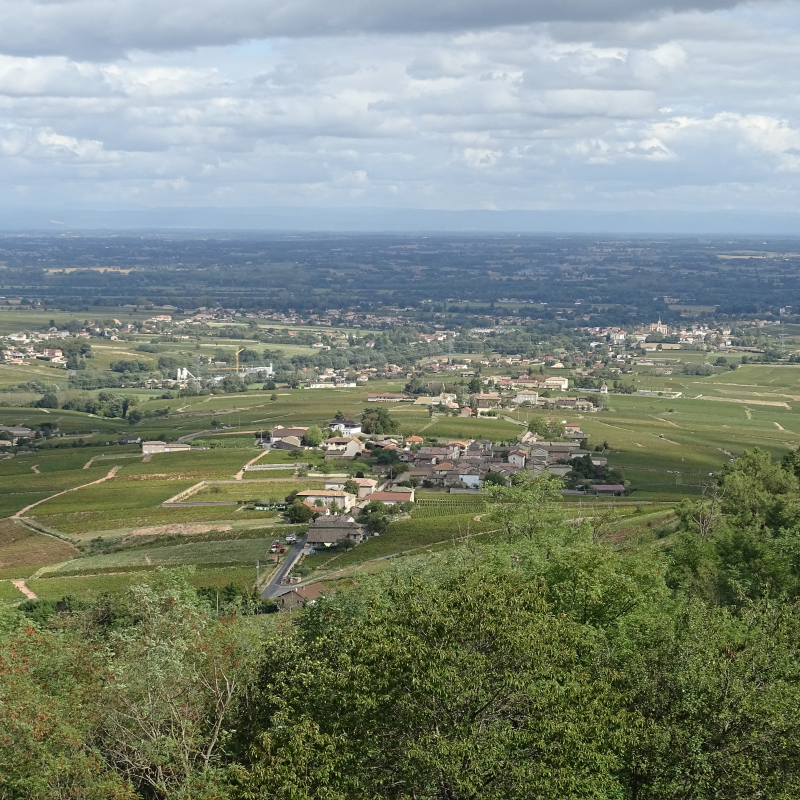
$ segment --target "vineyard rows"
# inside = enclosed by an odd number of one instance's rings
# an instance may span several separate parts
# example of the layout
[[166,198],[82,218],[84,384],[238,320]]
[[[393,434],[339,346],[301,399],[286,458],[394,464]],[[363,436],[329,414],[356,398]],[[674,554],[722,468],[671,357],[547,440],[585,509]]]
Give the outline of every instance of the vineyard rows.
[[487,508],[485,500],[479,497],[469,497],[469,496],[449,499],[431,499],[427,498],[418,500],[413,514],[413,518],[426,518],[459,515],[464,514],[477,514],[485,512]]

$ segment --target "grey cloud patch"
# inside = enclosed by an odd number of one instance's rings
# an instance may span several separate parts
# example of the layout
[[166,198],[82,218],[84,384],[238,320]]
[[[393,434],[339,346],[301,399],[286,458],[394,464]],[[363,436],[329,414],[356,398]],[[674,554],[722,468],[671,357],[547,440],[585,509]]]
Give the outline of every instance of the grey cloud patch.
[[483,30],[496,27],[555,22],[596,23],[646,18],[669,12],[709,11],[736,6],[736,0],[397,0],[188,0],[70,0],[58,3],[47,0],[0,0],[0,52],[12,55],[66,55],[83,59],[110,59],[133,50],[157,52],[226,45],[250,39],[342,35],[362,33],[394,34]]
[[[603,47],[585,37],[564,41],[540,26],[406,36],[319,37],[167,54],[136,52],[109,64],[57,57],[0,59],[0,207],[19,203],[105,206],[254,206],[472,208],[714,208],[800,209],[800,53],[796,45],[795,7],[686,17],[703,21],[682,37],[673,16],[643,23],[620,23]],[[625,35],[630,26],[647,28],[647,36]]]

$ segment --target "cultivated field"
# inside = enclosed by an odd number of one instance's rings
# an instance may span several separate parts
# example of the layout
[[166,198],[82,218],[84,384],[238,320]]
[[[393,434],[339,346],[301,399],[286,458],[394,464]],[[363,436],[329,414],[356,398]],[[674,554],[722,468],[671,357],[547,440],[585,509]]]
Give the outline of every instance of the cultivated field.
[[[58,600],[66,596],[73,596],[79,599],[95,598],[105,593],[119,593],[142,579],[142,572],[130,572],[121,574],[109,574],[80,577],[68,577],[37,579],[30,579],[25,583],[40,599]],[[255,579],[255,566],[251,568],[236,566],[220,568],[199,568],[188,579],[193,586],[221,588],[230,583],[240,586],[251,586]]]
[[[276,399],[256,386],[240,394],[166,400],[138,389],[142,410],[169,409],[168,416],[135,424],[73,412],[0,406],[0,424],[34,424],[57,421],[64,435],[32,454],[0,459],[0,515],[6,518],[43,499],[25,515],[53,537],[38,533],[7,519],[0,522],[0,578],[27,578],[27,587],[41,597],[57,599],[69,593],[81,597],[119,590],[159,566],[198,565],[192,580],[196,585],[223,585],[231,581],[252,584],[256,560],[264,560],[270,542],[290,530],[274,512],[250,511],[245,505],[162,508],[161,503],[201,481],[231,481],[247,462],[259,455],[254,435],[275,425],[326,425],[337,410],[356,418],[364,409],[368,393],[400,391],[403,381],[386,381],[350,390],[278,390]],[[580,423],[591,447],[608,443],[604,455],[634,489],[627,502],[644,501],[644,511],[612,525],[614,535],[650,535],[670,524],[673,502],[699,494],[715,472],[735,456],[757,445],[777,457],[800,445],[800,366],[747,365],[710,376],[655,375],[652,368],[636,366],[635,387],[652,393],[603,397],[606,409],[593,413],[557,410],[520,410],[519,416]],[[400,553],[412,555],[451,546],[454,540],[493,530],[484,497],[420,492],[412,518],[392,523],[386,532],[349,551],[328,550],[305,559],[302,566],[307,575],[325,575],[365,564],[379,570],[382,559]],[[280,500],[293,491],[324,486],[321,477],[296,477],[295,460],[321,465],[320,454],[276,452],[263,455],[257,463],[285,465],[279,472],[246,472],[242,481],[205,486],[189,499],[196,501]],[[485,438],[499,443],[515,441],[526,428],[503,419],[430,416],[426,408],[405,403],[385,406],[404,432],[439,440]],[[142,437],[169,440],[197,432],[192,452],[156,455],[145,460],[138,446],[116,446],[116,437],[133,432]],[[19,601],[23,595],[9,583],[0,581],[0,601]],[[131,343],[114,343],[98,362],[109,359]],[[703,362],[705,354],[680,352],[681,360]],[[657,393],[682,391],[681,398],[667,399]],[[16,375],[12,382],[32,379]]]

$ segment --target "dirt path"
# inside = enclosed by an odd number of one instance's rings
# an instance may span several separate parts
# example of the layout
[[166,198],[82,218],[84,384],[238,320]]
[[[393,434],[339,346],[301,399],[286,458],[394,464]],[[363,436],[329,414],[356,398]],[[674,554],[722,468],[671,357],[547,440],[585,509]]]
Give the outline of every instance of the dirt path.
[[29,599],[34,600],[38,599],[36,594],[26,586],[25,580],[14,579],[16,580],[11,580],[11,583],[23,594]]
[[248,467],[256,462],[270,451],[264,450],[255,457],[249,461],[247,463],[243,468],[239,470],[234,477],[234,480],[241,481],[244,475],[246,467]]
[[40,504],[59,496],[93,485],[101,483],[115,476],[116,472],[121,468],[121,465],[116,465],[110,469],[107,475],[94,481],[56,493],[33,503],[25,507],[11,516],[11,519],[20,519],[27,512]]
[[31,468],[32,471],[37,474],[41,474],[39,469],[38,467],[39,465],[38,464],[36,465],[32,465]]
[[597,424],[612,428],[612,429],[623,430],[632,433],[636,434],[637,432],[636,430],[625,428],[621,426],[615,425],[609,423],[603,422],[597,420],[593,420],[594,424]]
[[772,401],[745,399],[725,397],[719,397],[700,395],[697,399],[701,399],[709,401],[726,402],[731,403],[742,404],[761,405],[785,408],[791,410],[791,408],[787,403],[778,401]]
[[83,467],[83,469],[89,469],[94,459],[94,457],[93,456]]
[[777,426],[777,427],[779,430],[784,431],[786,430],[783,426],[776,422],[773,423]]
[[682,426],[678,425],[678,424],[663,418],[658,417],[654,415],[648,415],[657,420],[665,423],[666,424],[671,425],[677,428],[682,428]]

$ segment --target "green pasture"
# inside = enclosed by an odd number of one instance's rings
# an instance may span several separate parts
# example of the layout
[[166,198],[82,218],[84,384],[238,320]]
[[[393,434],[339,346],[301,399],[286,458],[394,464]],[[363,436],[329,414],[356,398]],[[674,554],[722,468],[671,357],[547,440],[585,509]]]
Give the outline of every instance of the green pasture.
[[[79,412],[56,409],[48,410],[29,408],[20,408],[0,407],[0,424],[7,425],[15,425],[19,424],[35,427],[47,422],[52,423],[57,422],[61,433],[66,434],[83,435],[86,439],[92,430],[98,430],[102,434],[110,434],[114,436],[132,432],[131,426],[123,420],[103,418]],[[51,441],[54,445],[59,440]],[[0,400],[4,399],[0,394]]]
[[48,497],[50,493],[46,492],[19,492],[0,495],[0,518],[10,516],[16,513],[27,506],[33,503]]
[[[136,429],[145,427],[149,430],[173,430],[178,436],[190,431],[208,429],[213,418],[217,423],[248,430],[266,430],[277,425],[327,426],[336,411],[340,410],[348,417],[359,415],[366,405],[368,395],[383,392],[397,392],[402,389],[403,381],[380,381],[359,388],[330,390],[280,389],[273,392],[261,390],[255,383],[246,391],[238,394],[216,395],[153,401],[147,406],[153,408],[170,406],[170,420],[152,420],[141,423]],[[391,414],[396,406],[404,404],[387,404]],[[275,402],[269,399],[273,393],[277,395]]]
[[[29,469],[21,472],[10,472],[0,471],[0,496],[25,491],[47,492],[51,494],[91,482],[108,474],[110,467],[107,463],[99,467],[93,466],[88,469],[78,469],[56,472],[43,472],[37,473]],[[6,466],[1,461],[0,467]]]
[[18,332],[28,332],[48,329],[51,318],[55,321],[57,327],[61,328],[68,322],[76,319],[83,320],[87,319],[96,320],[117,319],[124,323],[147,319],[160,312],[149,311],[135,311],[114,306],[92,306],[91,310],[75,312],[54,310],[40,308],[36,310],[3,307],[0,311],[0,335],[4,335]]
[[119,473],[124,476],[153,475],[165,474],[169,475],[202,474],[216,475],[223,474],[231,478],[250,460],[259,453],[254,447],[249,450],[239,450],[224,448],[209,450],[192,450],[183,452],[154,454],[148,462],[141,461],[126,463]]
[[[205,447],[217,449],[251,449],[255,447],[256,437],[251,433],[221,433],[217,434],[208,434],[201,437],[192,438],[191,443],[193,447]],[[279,452],[286,452],[288,456],[288,451],[276,451]]]
[[275,511],[261,514],[262,519],[235,523],[235,525],[218,526],[209,530],[193,533],[167,533],[142,535],[131,532],[123,536],[109,537],[98,535],[90,541],[88,547],[84,546],[84,555],[99,555],[101,551],[111,551],[134,550],[142,548],[155,548],[193,543],[206,543],[233,540],[247,540],[269,538],[273,541],[290,533],[303,534],[307,528],[306,524],[291,525],[283,523],[279,514]]
[[155,480],[139,481],[116,477],[99,484],[85,487],[73,492],[53,498],[37,508],[38,513],[53,514],[63,514],[77,511],[84,512],[102,510],[112,506],[117,508],[138,509],[150,507],[165,501],[175,494],[193,485],[193,481],[181,480]]
[[721,384],[751,386],[769,390],[790,390],[796,393],[800,390],[800,365],[757,365],[746,364],[733,371],[728,371],[703,380],[715,384]]
[[0,567],[0,580],[19,579],[25,579],[37,572],[40,567],[33,565],[28,566],[10,567]]
[[[25,577],[27,568],[36,568],[43,565],[58,563],[73,558],[79,554],[76,548],[61,539],[34,531],[21,523],[10,519],[0,519],[0,568],[7,573],[6,577]],[[22,575],[17,574],[21,569]]]
[[[326,425],[337,410],[356,418],[365,407],[368,394],[400,390],[403,380],[377,382],[350,390],[276,390],[277,400],[255,386],[240,394],[164,400],[142,391],[142,410],[170,407],[170,417],[147,420],[133,427],[123,420],[99,419],[75,412],[0,407],[0,423],[34,425],[58,420],[61,430],[102,444],[98,447],[55,447],[71,440],[55,438],[33,454],[0,460],[0,514],[10,515],[34,501],[104,476],[115,463],[122,466],[115,479],[47,501],[31,512],[46,525],[82,541],[96,532],[211,521],[252,522],[259,517],[234,507],[162,509],[160,503],[198,481],[230,479],[258,453],[252,431],[267,430],[275,425]],[[604,399],[609,409],[592,414],[560,410],[536,412],[552,418],[580,422],[592,447],[607,440],[609,465],[620,469],[640,499],[671,501],[700,493],[702,485],[732,457],[758,445],[778,457],[800,444],[800,425],[794,397],[800,378],[800,366],[746,365],[736,370],[721,370],[709,377],[676,374],[669,376],[636,374],[637,386],[663,391],[671,389],[684,392],[675,401],[654,396],[610,395]],[[496,418],[430,417],[426,408],[403,403],[384,406],[406,432],[441,439],[489,438],[495,441],[515,441],[525,428]],[[144,463],[137,446],[104,445],[122,432],[174,441],[178,436],[209,429],[212,421],[233,427],[198,437],[191,452],[156,455]],[[267,499],[273,495],[246,483],[229,488],[221,485],[218,492],[206,487],[195,499],[220,500]],[[289,471],[295,459],[287,452],[279,451],[265,455],[259,463],[286,464]],[[679,351],[664,357],[703,360],[716,355]],[[289,477],[281,473],[248,473],[249,480]],[[319,462],[320,452],[303,452],[298,460]],[[107,344],[109,353],[136,346],[123,342]],[[278,489],[281,497],[296,487],[288,481]],[[784,403],[789,407],[758,404],[757,400]],[[95,459],[89,469],[81,469],[91,459]],[[715,397],[746,402],[705,399]]]
[[[95,598],[105,593],[119,593],[146,578],[142,572],[132,572],[115,575],[110,574],[40,579],[28,580],[27,585],[40,599],[57,600],[69,595],[84,600]],[[255,580],[255,567],[232,566],[219,568],[200,568],[188,577],[189,582],[196,587],[212,587],[221,588],[230,583],[243,587],[251,587]]]
[[507,422],[499,418],[480,418],[438,417],[432,424],[428,424],[417,427],[413,432],[418,435],[423,435],[427,438],[431,437],[445,439],[486,439],[496,441],[516,441],[525,431],[524,427]]
[[[11,386],[26,383],[30,381],[39,381],[46,384],[55,384],[66,387],[69,379],[69,373],[62,367],[51,366],[45,361],[32,360],[28,363],[22,364],[0,364],[0,386]],[[0,394],[0,399],[6,400],[13,395]]]
[[187,526],[204,525],[232,527],[262,524],[269,516],[269,512],[250,510],[243,506],[201,506],[178,508],[163,508],[159,505],[146,508],[117,508],[111,506],[98,511],[77,511],[69,513],[36,516],[38,522],[78,543],[85,542],[98,536],[117,538],[127,536],[138,531],[149,532],[155,528],[178,533]]
[[234,483],[216,484],[205,486],[189,498],[190,501],[216,501],[262,499],[276,499],[282,501],[284,497],[294,491],[303,491],[309,489],[324,489],[324,482],[317,480],[297,480],[265,479],[263,480],[242,480]]
[[289,479],[294,477],[297,471],[296,468],[288,467],[287,465],[287,469],[277,469],[265,471],[247,471],[245,474],[245,479],[250,480],[259,478],[280,479]]
[[[109,467],[96,468],[37,474],[29,469],[12,473],[8,465],[13,465],[13,460],[0,462],[0,467],[7,471],[0,471],[0,518],[12,515],[28,505],[47,498],[56,493],[88,483],[107,474]],[[73,497],[83,490],[79,489],[75,492],[70,492],[69,496]],[[32,514],[45,504],[32,510]]]
[[418,497],[412,515],[413,519],[450,516],[462,514],[471,514],[475,515],[483,513],[487,510],[486,497],[474,495],[441,495],[437,498],[429,497]]
[[143,547],[106,554],[74,559],[42,573],[43,577],[61,574],[90,573],[96,571],[164,566],[171,567],[191,564],[202,565],[254,564],[258,559],[263,563],[270,555],[268,551],[275,537],[271,532],[261,538],[232,539],[206,542],[193,542],[168,546]]
[[14,603],[26,600],[26,596],[9,581],[11,580],[0,580],[0,603]]
[[606,441],[612,448],[604,453],[611,467],[620,468],[628,481],[642,493],[642,500],[658,496],[671,499],[699,493],[701,484],[711,481],[709,474],[718,470],[732,458],[753,447],[760,447],[779,459],[790,449],[800,446],[800,417],[795,409],[711,400],[683,398],[672,400],[655,397],[611,395],[607,398],[608,410],[590,414],[564,413],[564,419],[579,421],[591,447]]
[[348,568],[372,559],[389,556],[406,551],[420,548],[495,529],[497,525],[484,519],[476,521],[472,513],[444,517],[422,518],[414,518],[391,523],[386,532],[377,537],[373,537],[347,552],[340,549],[321,550],[311,556],[304,557],[303,566],[319,572]]

